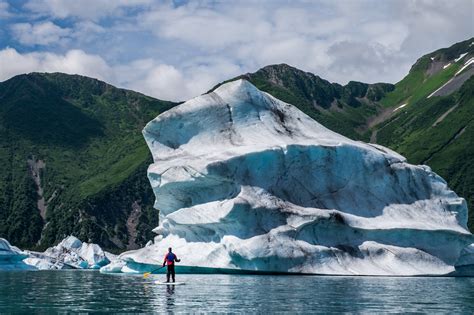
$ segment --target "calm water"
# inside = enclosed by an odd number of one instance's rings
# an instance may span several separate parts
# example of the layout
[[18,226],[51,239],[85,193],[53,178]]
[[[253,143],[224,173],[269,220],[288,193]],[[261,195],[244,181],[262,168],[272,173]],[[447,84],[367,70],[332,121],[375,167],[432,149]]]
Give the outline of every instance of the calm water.
[[0,313],[8,312],[43,313],[76,311],[91,312],[109,311],[116,312],[221,312],[243,313],[247,312],[270,313],[280,312],[303,313],[354,312],[411,312],[474,313],[474,278],[417,278],[282,276],[226,275],[179,275],[179,281],[185,281],[186,285],[174,287],[153,284],[158,279],[163,279],[162,275],[144,279],[140,276],[120,275],[107,275],[89,271],[43,271],[41,272],[0,272]]

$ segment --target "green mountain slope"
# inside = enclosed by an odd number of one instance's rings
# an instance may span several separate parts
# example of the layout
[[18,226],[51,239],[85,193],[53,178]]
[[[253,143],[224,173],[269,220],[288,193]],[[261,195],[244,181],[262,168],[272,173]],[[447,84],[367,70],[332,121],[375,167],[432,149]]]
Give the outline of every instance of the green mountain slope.
[[[450,187],[467,200],[469,209],[474,209],[474,82],[473,75],[458,91],[450,95],[430,98],[421,100],[405,110],[388,122],[384,124],[378,134],[379,143],[392,148],[409,158],[410,162],[418,164],[427,164],[447,181]],[[473,228],[474,216],[471,210],[470,215],[470,227]]]
[[0,236],[22,247],[44,247],[50,245],[71,233],[84,240],[98,243],[108,248],[133,248],[144,244],[151,236],[151,229],[157,225],[158,215],[152,207],[154,198],[146,176],[146,168],[151,158],[140,131],[148,121],[176,104],[154,99],[135,92],[116,88],[98,80],[74,75],[33,73],[28,75],[20,75],[0,84]]
[[[387,107],[405,104],[409,105],[425,98],[449,81],[464,65],[474,55],[474,45],[470,45],[474,42],[474,38],[469,39],[455,44],[448,48],[443,48],[423,56],[412,66],[408,75],[396,84],[395,88],[392,92],[387,94],[381,102],[385,106]],[[470,66],[464,70],[469,75],[463,75],[464,81],[468,79],[473,74]]]
[[405,78],[396,85],[396,89],[381,100],[384,105],[398,104],[402,102],[407,105],[393,113],[389,119],[372,128],[378,143],[392,148],[405,156],[413,163],[428,165],[448,182],[449,186],[466,199],[470,210],[469,228],[474,231],[474,162],[474,65],[468,62],[474,58],[474,39],[470,39],[445,49],[441,49],[420,58]]

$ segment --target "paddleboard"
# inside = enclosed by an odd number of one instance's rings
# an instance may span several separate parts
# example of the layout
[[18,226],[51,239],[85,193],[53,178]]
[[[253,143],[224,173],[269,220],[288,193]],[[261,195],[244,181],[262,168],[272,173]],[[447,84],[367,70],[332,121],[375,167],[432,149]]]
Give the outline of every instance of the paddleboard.
[[183,285],[186,283],[184,282],[167,282],[159,281],[155,281],[155,284],[160,285]]

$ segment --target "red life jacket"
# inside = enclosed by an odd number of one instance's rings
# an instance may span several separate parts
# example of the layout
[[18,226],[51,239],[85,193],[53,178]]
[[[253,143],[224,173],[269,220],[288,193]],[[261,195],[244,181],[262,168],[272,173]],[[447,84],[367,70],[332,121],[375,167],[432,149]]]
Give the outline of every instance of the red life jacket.
[[165,257],[166,264],[169,265],[174,265],[175,259],[177,258],[175,254],[173,253],[167,253]]

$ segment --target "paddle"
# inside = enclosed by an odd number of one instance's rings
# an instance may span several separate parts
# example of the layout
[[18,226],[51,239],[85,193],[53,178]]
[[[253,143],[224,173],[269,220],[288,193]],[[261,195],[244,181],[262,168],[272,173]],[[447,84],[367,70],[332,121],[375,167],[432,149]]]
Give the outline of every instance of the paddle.
[[143,274],[143,276],[145,279],[151,274],[154,272],[159,270],[165,267],[166,266],[163,266],[150,272],[147,272]]

